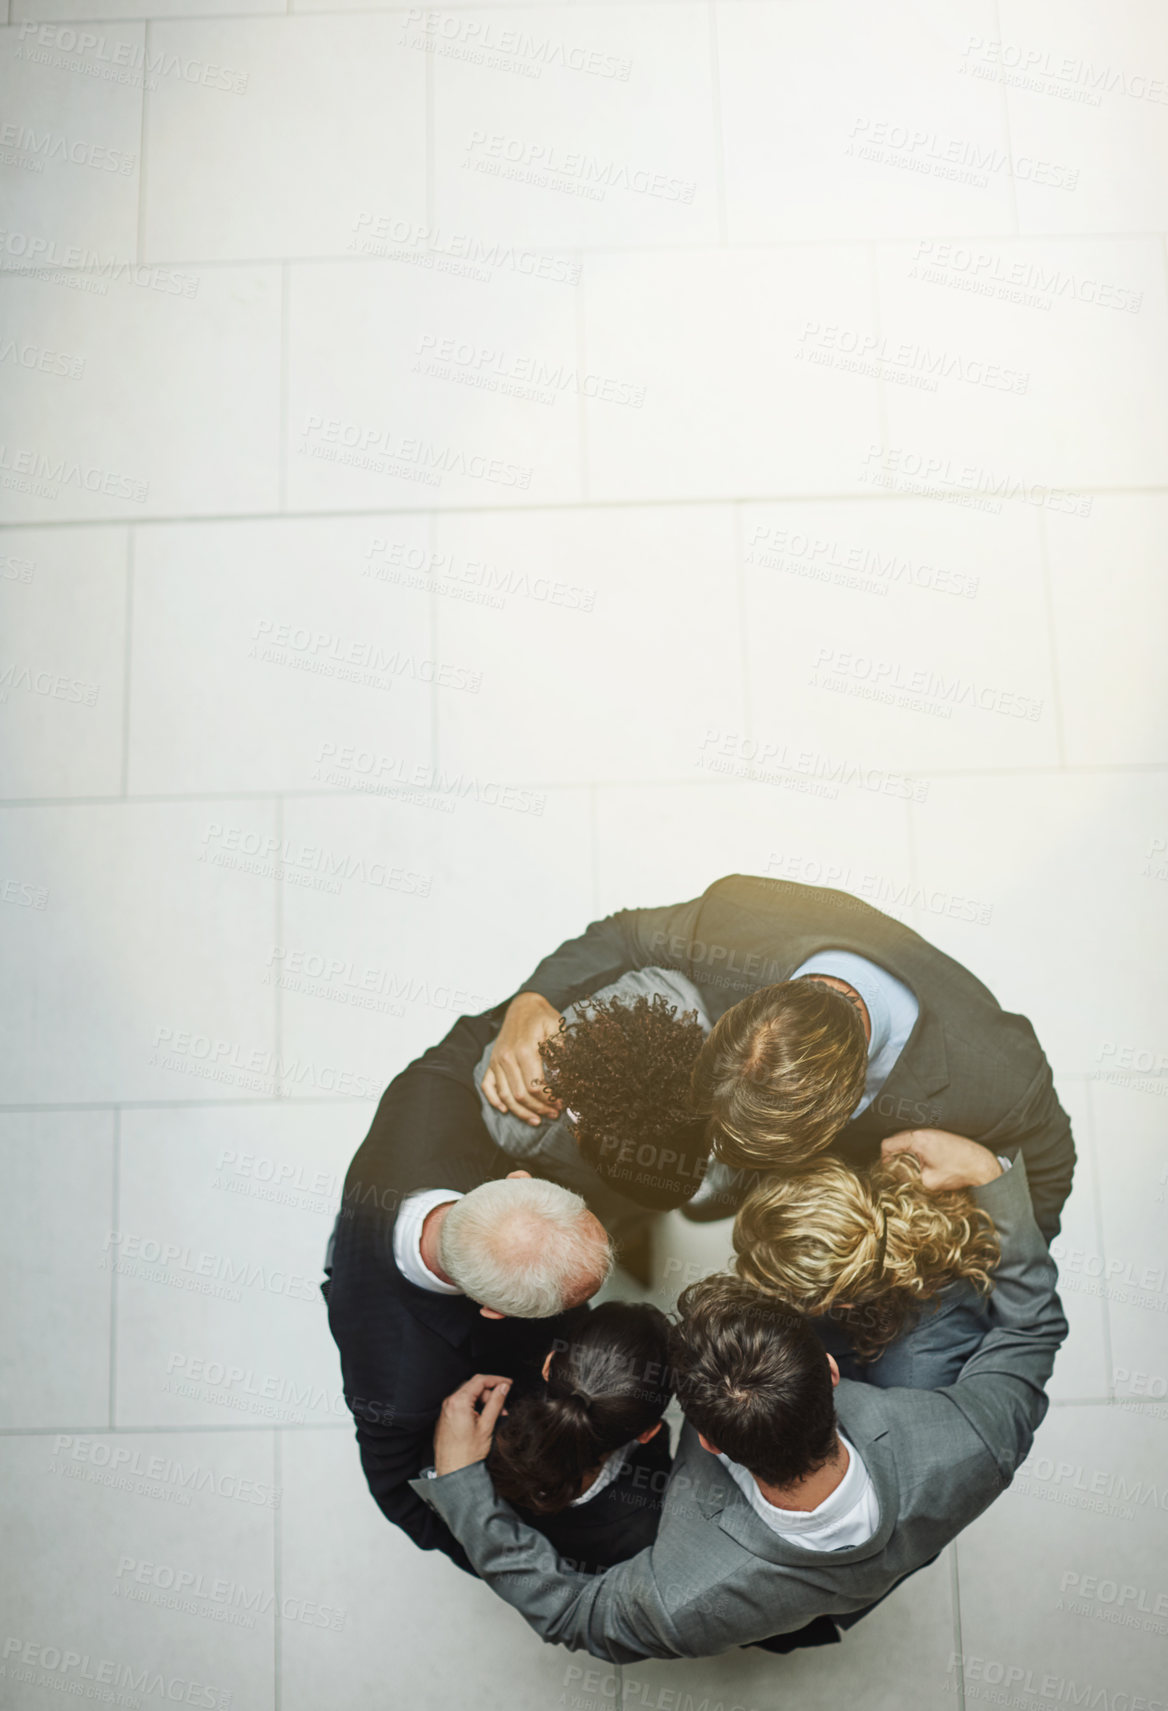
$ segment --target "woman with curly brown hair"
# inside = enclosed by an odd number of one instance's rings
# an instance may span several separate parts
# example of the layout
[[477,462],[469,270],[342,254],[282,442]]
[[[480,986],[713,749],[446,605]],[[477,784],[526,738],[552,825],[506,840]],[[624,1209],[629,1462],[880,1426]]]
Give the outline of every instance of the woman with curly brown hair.
[[993,1222],[969,1191],[999,1175],[1005,1163],[975,1142],[966,1142],[970,1164],[967,1186],[936,1191],[928,1189],[910,1135],[885,1147],[881,1160],[860,1173],[833,1159],[822,1159],[791,1175],[764,1174],[742,1204],[733,1227],[738,1275],[814,1319],[823,1341],[839,1363],[877,1385],[936,1388],[953,1380],[986,1331],[985,1306],[1000,1252]]

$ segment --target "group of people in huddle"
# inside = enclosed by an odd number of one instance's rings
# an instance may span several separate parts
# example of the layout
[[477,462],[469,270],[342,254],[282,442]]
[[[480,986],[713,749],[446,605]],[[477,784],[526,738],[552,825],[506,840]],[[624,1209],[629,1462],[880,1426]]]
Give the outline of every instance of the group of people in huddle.
[[[617,1662],[834,1643],[903,1579],[928,1563],[1009,1484],[1047,1408],[1045,1389],[1066,1330],[1049,1249],[1075,1168],[1070,1126],[1030,1023],[1006,1011],[971,973],[902,924],[843,892],[734,875],[684,905],[617,912],[544,959],[516,997],[456,1026],[390,1084],[348,1173],[323,1285],[366,1480],[383,1513],[423,1549],[441,1551],[515,1607],[542,1637]],[[698,1223],[729,1218],[726,1269],[688,1284],[671,1309],[617,1297],[652,1284],[655,1225],[670,1210]]]

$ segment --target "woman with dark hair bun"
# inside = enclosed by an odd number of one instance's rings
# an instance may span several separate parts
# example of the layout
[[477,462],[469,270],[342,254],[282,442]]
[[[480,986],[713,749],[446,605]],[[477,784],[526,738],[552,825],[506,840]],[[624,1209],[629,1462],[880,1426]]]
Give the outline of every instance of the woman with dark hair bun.
[[667,1319],[652,1305],[609,1302],[593,1309],[569,1344],[556,1343],[544,1362],[542,1383],[524,1389],[514,1388],[497,1426],[486,1464],[496,1490],[576,1568],[594,1573],[634,1555],[654,1541],[671,1460],[668,1429],[662,1418],[673,1391]]

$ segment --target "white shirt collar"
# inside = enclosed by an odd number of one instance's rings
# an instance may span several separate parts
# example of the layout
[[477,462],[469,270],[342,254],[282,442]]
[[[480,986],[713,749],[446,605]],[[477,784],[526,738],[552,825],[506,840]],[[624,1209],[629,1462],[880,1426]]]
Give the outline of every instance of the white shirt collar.
[[841,1432],[840,1439],[848,1452],[849,1464],[840,1483],[817,1508],[811,1511],[794,1511],[778,1508],[765,1498],[753,1476],[743,1467],[720,1454],[718,1458],[761,1519],[772,1531],[807,1549],[832,1550],[851,1548],[867,1542],[879,1525],[879,1507],[867,1468],[855,1447]]
[[421,1238],[424,1219],[435,1207],[461,1199],[461,1193],[445,1190],[431,1190],[414,1193],[405,1198],[399,1211],[393,1234],[393,1256],[398,1269],[408,1281],[427,1292],[451,1296],[464,1294],[457,1286],[445,1282],[426,1266],[421,1256]]
[[589,1489],[567,1506],[574,1508],[587,1503],[610,1485],[619,1475],[638,1441],[634,1439],[610,1453],[595,1480]]

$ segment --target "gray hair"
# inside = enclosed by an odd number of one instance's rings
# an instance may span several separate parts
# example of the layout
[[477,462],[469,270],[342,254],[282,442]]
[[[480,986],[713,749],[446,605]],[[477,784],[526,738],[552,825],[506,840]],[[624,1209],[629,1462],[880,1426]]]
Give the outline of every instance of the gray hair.
[[439,1261],[446,1274],[468,1297],[510,1318],[547,1318],[559,1313],[595,1278],[590,1296],[607,1277],[612,1265],[611,1245],[582,1223],[588,1209],[582,1197],[544,1178],[489,1180],[450,1205],[439,1231]]

